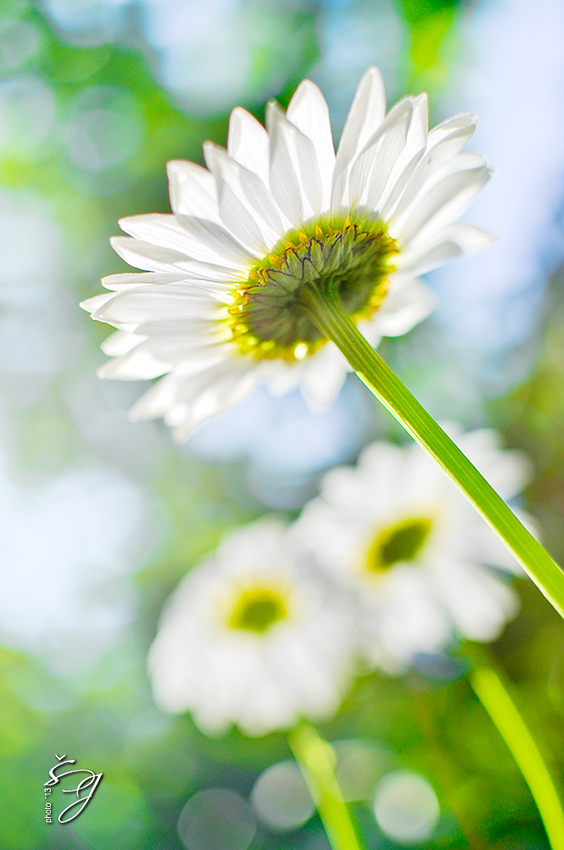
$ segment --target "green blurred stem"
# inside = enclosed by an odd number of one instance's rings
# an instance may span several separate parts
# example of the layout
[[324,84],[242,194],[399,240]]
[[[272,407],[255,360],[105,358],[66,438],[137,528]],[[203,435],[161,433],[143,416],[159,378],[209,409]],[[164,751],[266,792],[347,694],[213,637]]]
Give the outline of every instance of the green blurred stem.
[[363,850],[346,804],[343,799],[333,768],[334,754],[329,744],[322,739],[312,725],[304,721],[288,734],[289,743],[314,800],[332,850]]
[[326,292],[322,293],[311,285],[303,292],[302,305],[318,329],[339,348],[359,377],[413,438],[439,463],[502,539],[518,560],[531,578],[562,617],[564,617],[564,573],[559,566],[522,524],[501,498],[387,365],[362,335],[341,305],[337,295],[332,297]]
[[504,740],[518,766],[536,804],[552,850],[564,850],[564,811],[552,778],[540,751],[532,735],[518,709],[503,678],[487,660],[484,652],[471,650],[470,654],[477,660],[469,675],[470,683],[475,693]]

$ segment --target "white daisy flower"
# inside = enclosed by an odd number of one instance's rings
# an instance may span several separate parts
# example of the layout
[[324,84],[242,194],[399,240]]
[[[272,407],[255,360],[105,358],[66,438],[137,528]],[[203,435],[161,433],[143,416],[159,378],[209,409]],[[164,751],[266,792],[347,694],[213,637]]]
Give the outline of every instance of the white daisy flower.
[[157,636],[149,653],[149,667],[156,702],[165,710],[175,713],[190,711],[197,725],[207,734],[221,734],[234,723],[247,735],[260,735],[294,726],[301,718],[324,719],[336,712],[351,678],[354,643],[347,611],[331,596],[327,583],[308,575],[299,566],[283,525],[275,520],[261,520],[228,536],[211,559],[192,570],[177,588],[164,611]]
[[380,73],[374,66],[365,73],[358,87],[335,155],[327,104],[318,88],[307,79],[299,85],[285,114],[274,101],[267,104],[266,130],[246,111],[237,107],[230,117],[227,151],[209,142],[203,146],[207,169],[188,161],[170,161],[168,168],[172,214],[137,215],[119,221],[128,237],[113,237],[112,246],[124,260],[145,273],[112,275],[102,281],[111,292],[82,303],[92,316],[119,329],[102,346],[113,359],[98,371],[101,377],[138,380],[165,376],[132,408],[132,419],[163,416],[180,440],[201,422],[239,403],[259,381],[267,381],[272,393],[282,394],[299,384],[312,408],[327,406],[339,391],[349,366],[334,344],[325,340],[304,311],[304,292],[312,286],[322,293],[336,290],[344,307],[373,346],[384,336],[403,335],[433,309],[429,292],[416,276],[491,242],[491,237],[473,226],[455,222],[490,175],[482,156],[460,152],[475,130],[476,116],[463,113],[428,131],[427,95],[404,98],[386,116],[385,91]]
[[[379,441],[364,449],[356,467],[339,467],[329,472],[323,479],[320,496],[306,506],[293,531],[319,564],[347,587],[354,601],[362,651],[366,659],[391,672],[405,668],[417,653],[432,652],[449,643],[455,634],[479,641],[492,641],[518,610],[518,596],[499,572],[520,572],[517,563],[495,534],[432,459],[415,444],[406,448]],[[527,476],[528,464],[518,451],[500,449],[497,435],[492,430],[479,430],[459,436],[458,445],[505,499],[512,499],[520,490]]]

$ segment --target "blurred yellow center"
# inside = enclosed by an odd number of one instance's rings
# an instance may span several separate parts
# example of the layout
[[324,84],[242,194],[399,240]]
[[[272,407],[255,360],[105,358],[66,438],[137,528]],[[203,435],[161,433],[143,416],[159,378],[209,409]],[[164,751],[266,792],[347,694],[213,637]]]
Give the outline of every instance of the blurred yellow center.
[[233,301],[226,310],[226,320],[233,340],[243,354],[249,354],[258,359],[280,358],[299,362],[326,342],[305,311],[303,297],[305,288],[313,286],[323,294],[330,291],[337,294],[344,309],[356,320],[370,318],[380,305],[388,290],[388,277],[394,270],[389,259],[398,252],[395,241],[389,236],[382,221],[366,213],[353,215],[352,210],[349,216],[325,216],[312,219],[303,225],[303,230],[290,230],[273,248],[268,255],[251,269],[247,281],[236,286],[231,293]]
[[241,593],[232,611],[228,624],[231,628],[253,632],[260,634],[264,633],[273,625],[286,617],[288,612],[285,601],[281,594],[269,588],[255,588]]
[[383,572],[400,562],[409,562],[415,560],[423,548],[432,529],[432,522],[427,518],[412,518],[385,529],[379,532],[368,549],[366,560],[367,569],[371,572]]

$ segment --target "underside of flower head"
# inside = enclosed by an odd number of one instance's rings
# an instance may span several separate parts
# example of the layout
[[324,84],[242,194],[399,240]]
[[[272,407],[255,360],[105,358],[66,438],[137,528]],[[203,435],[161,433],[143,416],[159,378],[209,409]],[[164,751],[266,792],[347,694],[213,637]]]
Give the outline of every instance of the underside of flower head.
[[248,280],[232,291],[233,303],[227,309],[227,323],[234,339],[243,354],[252,354],[255,358],[301,360],[327,341],[309,318],[307,292],[312,287],[328,298],[337,297],[344,308],[355,319],[370,319],[385,297],[390,273],[394,270],[388,261],[397,251],[394,240],[387,234],[384,224],[377,217],[357,214],[313,219],[303,225],[303,229],[288,232],[250,272]]
[[144,273],[111,275],[102,282],[111,293],[90,299],[82,305],[96,318],[118,329],[102,347],[113,358],[98,374],[119,379],[162,378],[134,407],[133,418],[164,417],[181,439],[202,421],[238,403],[262,380],[277,394],[299,386],[313,407],[327,407],[339,390],[350,367],[332,342],[327,343],[308,314],[308,289],[338,300],[373,347],[384,337],[404,334],[432,310],[432,297],[417,276],[456,256],[476,250],[491,241],[490,235],[457,220],[490,175],[482,156],[461,152],[475,129],[475,115],[457,115],[429,131],[426,95],[404,98],[386,114],[384,84],[377,68],[369,68],[359,84],[335,153],[327,105],[319,89],[307,79],[298,86],[285,114],[275,102],[267,104],[265,128],[242,108],[232,111],[226,150],[208,142],[203,146],[207,168],[177,160],[167,166],[173,215],[139,215],[119,221],[127,237],[115,237],[111,243],[121,258]]

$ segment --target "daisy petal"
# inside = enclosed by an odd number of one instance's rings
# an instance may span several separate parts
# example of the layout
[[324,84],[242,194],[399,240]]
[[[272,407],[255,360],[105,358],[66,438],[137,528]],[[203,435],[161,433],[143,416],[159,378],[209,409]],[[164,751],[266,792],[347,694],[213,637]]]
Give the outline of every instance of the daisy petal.
[[309,80],[304,80],[297,88],[288,106],[286,117],[301,133],[312,141],[317,158],[319,171],[322,181],[322,204],[326,209],[329,205],[333,172],[335,161],[335,155],[328,108],[326,101],[318,87]]
[[284,115],[276,103],[271,102],[267,103],[267,125],[271,139],[270,188],[281,209],[294,226],[299,226],[307,219],[321,211],[322,197],[322,188],[315,150],[311,140],[301,133]]
[[231,263],[236,266],[252,266],[256,257],[250,250],[246,250],[234,237],[229,234],[223,226],[217,223],[193,216],[176,216],[182,226],[199,245],[201,256],[195,256],[196,259],[207,261]]
[[102,278],[101,283],[107,289],[114,291],[119,291],[127,288],[131,286],[137,287],[146,284],[152,284],[159,285],[165,283],[171,283],[179,279],[178,273],[171,272],[169,273],[145,272],[147,273],[123,273],[115,274]]
[[334,402],[345,381],[347,373],[350,369],[349,365],[339,350],[333,343],[329,342],[304,365],[300,383],[302,393],[311,410],[315,413],[323,412]]
[[198,288],[182,284],[171,284],[154,288],[142,287],[121,292],[109,297],[95,311],[95,318],[107,321],[128,322],[134,324],[140,324],[145,321],[171,317],[188,319],[203,316],[213,317],[220,307],[204,287]]
[[110,238],[110,243],[112,247],[121,258],[130,265],[143,270],[159,272],[169,272],[181,270],[183,263],[187,260],[186,255],[174,250],[163,248],[141,240],[119,236]]
[[434,307],[434,299],[429,289],[417,278],[404,277],[398,274],[392,276],[388,293],[381,307],[377,312],[371,323],[381,336],[391,337],[403,335],[430,314]]
[[102,351],[109,356],[120,356],[127,353],[147,338],[144,336],[119,330],[110,335],[101,345]]
[[383,79],[379,69],[373,66],[368,69],[361,79],[345,122],[337,152],[334,174],[333,205],[338,207],[342,191],[339,187],[346,183],[346,176],[352,162],[374,134],[384,119],[386,108],[386,99]]
[[229,156],[241,165],[258,176],[265,185],[269,186],[270,154],[270,140],[268,134],[262,125],[249,113],[240,107],[236,107],[232,112],[230,117],[227,148]]
[[394,220],[389,232],[403,245],[407,245],[416,236],[422,241],[449,224],[463,213],[477,193],[490,179],[491,174],[485,165],[461,171],[446,178],[431,189],[399,226]]
[[131,236],[164,248],[175,246],[184,253],[186,258],[213,263],[223,262],[237,264],[250,261],[250,254],[221,224],[193,216],[180,215],[170,216],[159,214],[135,216],[119,220],[120,227]]
[[170,202],[174,213],[180,215],[200,215],[213,221],[219,221],[217,198],[215,182],[209,171],[201,166],[188,161],[177,160],[167,163],[167,172],[169,183]]
[[405,150],[413,108],[410,100],[406,99],[395,106],[351,166],[348,185],[343,185],[342,199],[337,201],[340,204],[353,204],[374,206],[373,200],[378,201],[383,190],[386,185],[398,158]]
[[217,180],[220,212],[221,219],[227,228],[237,239],[254,251],[266,252],[267,246],[275,243],[284,232],[278,213],[264,185],[256,175],[241,166],[231,158],[220,147],[209,142],[204,144],[204,153],[207,163]]
[[185,410],[180,421],[168,423],[175,426],[173,433],[175,439],[182,441],[200,424],[210,418],[218,415],[230,408],[239,404],[252,392],[258,381],[258,376],[255,372],[242,369],[237,373],[222,365],[221,369],[218,368],[215,375],[209,374],[202,376],[198,394],[193,396],[192,404],[185,404]]
[[92,314],[98,311],[99,308],[103,308],[104,305],[113,298],[113,294],[103,293],[105,294],[98,295],[80,302],[79,306]]
[[440,266],[450,259],[479,250],[494,241],[494,237],[478,228],[466,223],[456,223],[439,232],[432,238],[399,254],[396,263],[398,270],[404,272],[408,271],[414,275],[423,274]]
[[153,357],[151,352],[141,344],[126,354],[116,357],[99,368],[96,373],[98,377],[125,380],[151,379],[161,376],[169,371],[170,365]]

